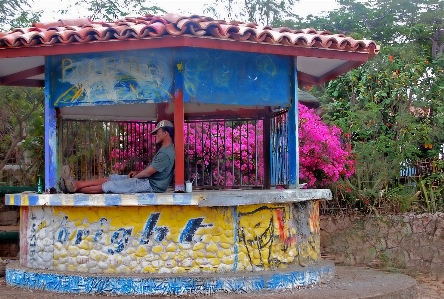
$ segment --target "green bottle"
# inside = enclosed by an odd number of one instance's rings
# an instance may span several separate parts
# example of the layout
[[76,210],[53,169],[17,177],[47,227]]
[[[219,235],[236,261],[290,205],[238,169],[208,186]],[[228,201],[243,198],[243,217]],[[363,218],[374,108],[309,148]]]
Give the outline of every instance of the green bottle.
[[41,176],[38,176],[37,192],[38,194],[42,194],[43,192],[43,184]]

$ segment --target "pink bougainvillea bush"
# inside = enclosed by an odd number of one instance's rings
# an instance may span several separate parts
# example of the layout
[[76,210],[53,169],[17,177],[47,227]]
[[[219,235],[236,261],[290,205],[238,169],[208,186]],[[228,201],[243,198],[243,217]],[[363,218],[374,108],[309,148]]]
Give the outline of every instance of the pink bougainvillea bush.
[[[226,186],[254,185],[262,185],[264,181],[263,132],[263,120],[251,120],[249,121],[222,121],[192,122],[185,124],[184,131],[186,179],[195,180],[198,185]],[[328,126],[310,109],[300,103],[298,107],[299,117],[299,132],[300,176],[301,181],[307,183],[307,187],[323,187],[338,180],[341,176],[348,177],[354,172],[354,163],[351,152],[342,146],[340,129],[335,126]],[[115,146],[111,151],[111,159],[115,159],[112,166],[114,172],[123,173],[130,164],[136,171],[144,168],[155,153],[154,140],[150,133],[152,124],[134,123],[121,123],[121,134],[113,139]]]
[[327,126],[315,112],[303,105],[299,104],[298,108],[299,116],[299,141],[300,179],[307,183],[307,187],[322,187],[338,180],[341,176],[348,177],[354,173],[354,161],[350,150],[346,150],[341,143],[341,132],[339,128],[335,126]]
[[189,165],[190,169],[189,179],[196,180],[204,180],[204,184],[209,184],[211,179],[211,185],[229,186],[240,185],[261,185],[263,182],[264,169],[263,158],[263,122],[259,120],[248,122],[210,122],[212,123],[205,122],[191,123],[184,126],[185,146],[185,152],[186,166]]
[[139,171],[145,168],[154,156],[156,151],[155,142],[155,137],[149,133],[155,128],[153,124],[138,122],[121,122],[118,126],[118,131],[116,135],[111,137],[112,148],[110,152],[110,157],[112,165],[112,173],[126,173],[132,170],[136,170]]

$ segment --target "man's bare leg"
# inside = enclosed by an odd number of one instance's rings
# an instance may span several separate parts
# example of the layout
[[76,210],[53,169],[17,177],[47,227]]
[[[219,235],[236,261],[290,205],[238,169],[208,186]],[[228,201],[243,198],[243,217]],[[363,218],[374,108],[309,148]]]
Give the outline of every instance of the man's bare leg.
[[103,188],[102,190],[102,185],[95,185],[93,186],[89,186],[78,189],[77,190],[78,193],[93,194],[100,194],[104,193]]
[[[98,194],[103,193],[102,186],[102,184],[110,180],[108,179],[110,178],[99,178],[101,179],[96,179],[81,181],[74,181],[75,190],[79,192],[93,194]],[[92,190],[89,192],[87,192],[83,190]]]

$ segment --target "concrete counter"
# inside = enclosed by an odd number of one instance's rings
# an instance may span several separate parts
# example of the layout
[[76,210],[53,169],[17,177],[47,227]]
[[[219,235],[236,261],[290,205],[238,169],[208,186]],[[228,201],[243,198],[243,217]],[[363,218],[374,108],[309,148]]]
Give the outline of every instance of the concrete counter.
[[[161,291],[167,294],[178,294],[172,285],[180,282],[184,287],[180,294],[201,292],[202,277],[193,282],[186,278],[195,275],[206,277],[209,289],[203,292],[212,292],[215,282],[219,287],[218,291],[231,292],[233,275],[243,277],[243,289],[247,291],[280,288],[285,281],[294,281],[283,285],[295,287],[315,283],[321,279],[333,277],[333,264],[320,266],[319,200],[331,198],[330,190],[275,189],[271,190],[242,190],[196,191],[189,193],[107,194],[94,195],[80,194],[46,194],[26,193],[6,195],[6,205],[20,205],[20,269],[8,268],[7,280],[10,284],[34,288],[35,280],[30,278],[45,270],[44,283],[53,284],[55,280],[74,284],[92,274],[99,275],[92,280],[94,284],[114,282],[115,289],[122,289],[123,277],[136,282],[139,275],[156,276],[155,282],[164,287],[142,294],[156,294]],[[97,281],[106,275],[120,278],[116,280]],[[251,284],[256,281],[263,281],[256,286]],[[129,293],[139,293],[135,289]]]
[[328,189],[282,189],[260,190],[239,190],[216,190],[194,191],[191,193],[176,193],[172,192],[158,193],[114,194],[95,194],[93,195],[80,193],[70,194],[39,194],[32,192],[28,192],[13,194],[6,194],[5,201],[6,205],[27,206],[134,206],[157,205],[183,205],[208,207],[215,206],[238,206],[255,204],[300,202],[310,200],[317,200],[321,199],[328,200],[332,199],[332,192]]

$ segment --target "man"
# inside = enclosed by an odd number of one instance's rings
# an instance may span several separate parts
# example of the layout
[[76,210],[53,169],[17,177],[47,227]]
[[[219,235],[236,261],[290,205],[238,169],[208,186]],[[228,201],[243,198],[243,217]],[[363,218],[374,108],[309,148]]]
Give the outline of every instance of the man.
[[110,193],[131,193],[154,192],[165,192],[169,185],[173,176],[175,154],[174,141],[174,131],[173,124],[167,120],[162,120],[157,125],[151,134],[156,136],[156,144],[162,145],[150,165],[140,172],[132,171],[127,175],[111,175],[110,177],[83,181],[77,181],[71,176],[71,172],[68,165],[63,166],[61,172],[61,177],[59,181],[59,186],[62,191],[66,193],[74,193],[74,192],[91,194]]

